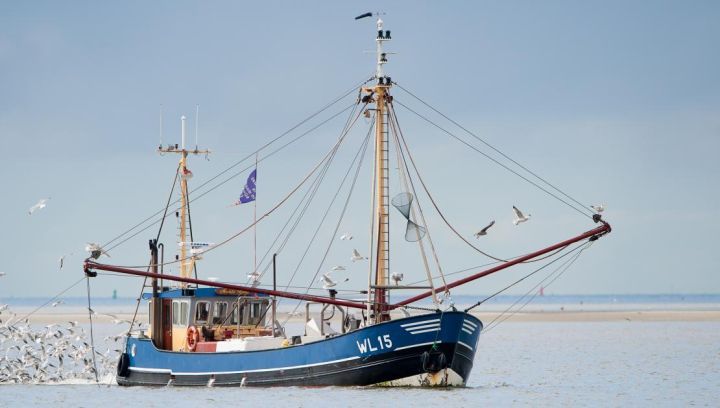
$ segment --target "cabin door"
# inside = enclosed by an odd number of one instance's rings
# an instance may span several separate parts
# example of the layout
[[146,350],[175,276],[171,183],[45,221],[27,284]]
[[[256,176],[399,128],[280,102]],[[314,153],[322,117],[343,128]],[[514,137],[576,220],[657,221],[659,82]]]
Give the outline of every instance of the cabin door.
[[162,311],[163,309],[162,318],[163,346],[163,349],[172,349],[172,299],[162,299]]

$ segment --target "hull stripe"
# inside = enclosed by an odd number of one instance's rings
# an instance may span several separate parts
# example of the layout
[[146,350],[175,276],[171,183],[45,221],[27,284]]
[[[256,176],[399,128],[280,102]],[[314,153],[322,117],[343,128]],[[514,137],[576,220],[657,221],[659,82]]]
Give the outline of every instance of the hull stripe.
[[471,350],[473,350],[473,347],[472,347],[465,343],[461,341],[457,341],[457,343],[462,345],[466,347]]
[[146,368],[136,367],[130,367],[130,370],[139,372],[162,373],[170,373],[177,376],[209,375],[238,374],[243,373],[262,372],[288,370],[300,368],[313,367],[338,363],[353,360],[360,359],[359,355],[352,357],[325,362],[302,365],[262,369],[231,371],[225,371],[215,372],[211,371],[205,372],[174,372],[169,369]]
[[171,374],[172,372],[170,369],[154,368],[130,367],[129,366],[130,371],[142,372],[149,373],[166,373]]
[[407,328],[413,328],[411,327],[429,323],[433,323],[437,322],[439,325],[440,319],[429,319],[431,320],[426,320],[418,322],[409,323],[400,325],[400,327]]
[[411,348],[429,345],[442,343],[440,342],[442,341],[438,341],[434,342],[429,342],[421,343],[405,346],[399,347],[394,350],[397,351]]
[[441,324],[437,323],[432,323],[430,324],[406,328],[404,329],[407,331],[411,332],[424,329],[431,328],[439,328]]
[[417,334],[425,333],[427,332],[440,331],[440,327],[435,327],[437,328],[433,328],[421,330],[410,332],[410,333],[414,335]]
[[461,330],[466,333],[470,335],[474,334],[472,333],[474,332],[470,331],[463,327]]
[[468,320],[464,320],[463,323],[463,324],[467,324],[472,326],[473,328],[477,328],[477,325],[475,323]]

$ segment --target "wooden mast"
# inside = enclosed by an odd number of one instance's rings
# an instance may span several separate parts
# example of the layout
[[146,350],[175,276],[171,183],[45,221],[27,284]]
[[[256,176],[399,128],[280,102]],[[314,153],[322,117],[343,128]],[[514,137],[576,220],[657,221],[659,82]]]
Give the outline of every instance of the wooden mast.
[[[180,277],[190,279],[194,264],[194,259],[188,257],[188,248],[190,244],[187,236],[188,216],[188,179],[192,177],[192,173],[187,167],[188,154],[209,154],[211,150],[198,150],[197,145],[194,150],[186,150],[186,116],[181,116],[181,145],[179,149],[177,145],[168,145],[167,147],[159,146],[158,153],[176,153],[181,155],[178,168],[178,177],[180,177],[181,197],[181,202],[179,214],[180,229],[179,230],[178,243],[180,247],[180,252],[179,256],[180,264]],[[189,285],[185,282],[182,282],[180,287],[185,288]]]
[[374,322],[378,323],[389,320],[387,291],[385,288],[388,284],[390,248],[389,234],[389,142],[387,120],[387,103],[390,96],[388,92],[392,85],[391,79],[384,74],[383,65],[387,62],[386,53],[383,49],[383,44],[391,39],[389,31],[383,31],[383,20],[378,18],[377,23],[376,52],[376,77],[377,83],[372,87],[363,88],[375,104],[375,159],[374,222],[376,226],[375,271],[373,305]]

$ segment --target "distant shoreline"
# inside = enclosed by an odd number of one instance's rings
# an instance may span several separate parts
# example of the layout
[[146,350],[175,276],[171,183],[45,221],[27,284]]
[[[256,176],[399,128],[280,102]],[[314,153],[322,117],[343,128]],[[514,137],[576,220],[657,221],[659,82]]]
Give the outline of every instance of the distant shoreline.
[[[515,295],[502,295],[494,298],[473,309],[473,313],[487,324],[507,310],[514,310],[524,305],[518,312],[508,312],[513,315],[506,321],[515,322],[601,322],[624,321],[720,321],[720,295],[706,294],[658,294],[654,295],[554,295],[536,296],[532,298]],[[60,298],[61,303],[51,308],[51,298],[33,297],[0,298],[0,305],[7,303],[9,308],[0,314],[0,319],[6,322],[14,312],[19,319],[31,313],[30,322],[37,324],[50,324],[71,321],[88,323],[87,298],[73,297]],[[113,320],[131,320],[136,308],[136,297],[92,297],[91,308],[99,314],[92,319],[99,323],[113,323]],[[458,295],[451,298],[457,309],[462,310],[485,298],[485,295]],[[278,316],[282,322],[290,312],[296,309],[297,301],[281,300],[278,306]],[[147,322],[148,302],[142,301],[138,309],[138,320]],[[415,305],[425,310],[433,309],[432,303],[426,301]],[[294,316],[287,321],[302,323],[302,317]],[[408,312],[416,314],[422,311],[410,308]],[[449,301],[441,306],[447,309]],[[297,311],[305,310],[301,306]],[[397,296],[394,301],[402,299]],[[398,310],[398,317],[402,316]]]
[[[703,322],[720,322],[720,310],[706,311],[698,310],[694,311],[684,310],[636,310],[632,311],[524,311],[512,314],[506,322],[610,322],[633,321],[674,321]],[[56,313],[38,312],[29,317],[29,323],[34,324],[57,324],[75,320],[81,324],[89,322],[87,313],[82,311]],[[93,322],[104,324],[112,324],[114,319],[125,320],[132,320],[133,313],[113,313],[114,318],[106,315],[93,316]],[[478,312],[473,314],[483,322],[488,323],[499,316],[501,312]],[[302,316],[292,316],[288,322],[302,323]],[[137,320],[147,324],[147,316],[143,313],[139,313]],[[288,316],[285,311],[277,315],[283,319]],[[22,317],[22,312],[16,311],[18,317]],[[5,314],[2,318],[6,319],[9,315]]]

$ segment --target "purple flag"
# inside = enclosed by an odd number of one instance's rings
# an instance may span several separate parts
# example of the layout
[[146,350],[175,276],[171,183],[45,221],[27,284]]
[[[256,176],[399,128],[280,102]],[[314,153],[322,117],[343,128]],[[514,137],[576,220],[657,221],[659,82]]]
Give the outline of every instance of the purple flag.
[[256,197],[256,184],[257,168],[250,173],[245,186],[239,198],[239,200],[235,203],[238,205],[255,201]]

